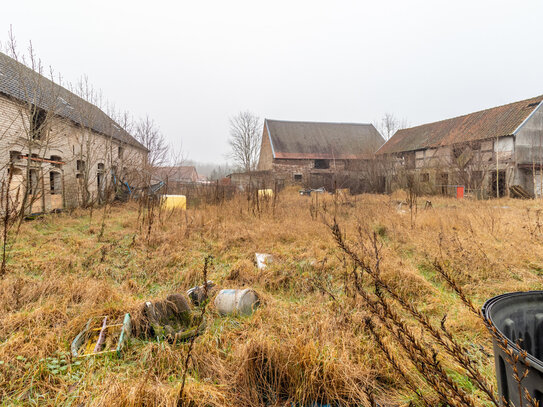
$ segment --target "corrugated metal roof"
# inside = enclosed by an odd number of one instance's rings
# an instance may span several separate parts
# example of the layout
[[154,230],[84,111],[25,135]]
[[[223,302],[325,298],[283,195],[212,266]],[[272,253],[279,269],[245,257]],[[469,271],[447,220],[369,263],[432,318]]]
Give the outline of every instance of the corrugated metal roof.
[[378,151],[378,154],[385,154],[439,147],[463,142],[487,139],[503,136],[513,135],[516,130],[537,107],[543,100],[543,95],[533,98],[496,107],[465,115],[449,119],[397,131]]
[[148,150],[99,108],[35,71],[0,52],[0,92],[8,96],[26,103],[31,103],[42,109],[51,111],[80,125],[86,127],[122,142],[146,150]]
[[357,159],[370,157],[385,141],[372,124],[338,123],[281,121],[266,119],[264,123],[267,127],[275,158],[294,159]]

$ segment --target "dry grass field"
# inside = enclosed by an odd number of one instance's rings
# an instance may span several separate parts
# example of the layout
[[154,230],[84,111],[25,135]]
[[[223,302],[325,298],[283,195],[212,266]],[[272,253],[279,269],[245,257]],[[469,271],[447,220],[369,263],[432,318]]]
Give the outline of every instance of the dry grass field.
[[[150,236],[139,220],[137,204],[115,205],[106,219],[103,237],[99,238],[102,214],[100,210],[48,215],[25,223],[11,248],[7,275],[0,283],[0,396],[3,405],[176,406],[189,344],[133,339],[122,358],[100,357],[71,360],[68,345],[91,316],[121,317],[127,311],[137,316],[144,301],[161,299],[202,283],[202,270],[205,256],[214,256],[208,275],[220,288],[253,288],[261,295],[262,305],[251,317],[220,317],[211,301],[206,310],[206,331],[194,341],[185,389],[187,406],[310,406],[315,402],[337,406],[371,406],[367,394],[370,389],[380,406],[422,405],[398,372],[388,361],[367,326],[369,311],[355,289],[352,261],[338,246],[328,225],[335,217],[348,244],[371,264],[374,235],[380,254],[381,278],[438,327],[446,314],[446,325],[464,347],[485,378],[494,383],[491,338],[482,322],[469,311],[432,266],[436,260],[444,264],[477,308],[494,295],[510,291],[543,289],[543,216],[540,202],[505,199],[485,201],[458,200],[438,197],[419,198],[416,211],[396,202],[405,199],[405,193],[397,192],[393,196],[363,195],[336,199],[332,196],[304,197],[289,188],[279,195],[275,204],[266,201],[255,208],[243,195],[217,205],[191,208],[185,213],[162,213],[152,225]],[[383,328],[378,326],[383,342],[428,400],[440,405],[437,397]],[[444,353],[437,354],[447,372],[472,399],[475,406],[491,405],[462,370]],[[272,253],[276,261],[262,272],[254,264],[254,252]],[[371,293],[373,284],[364,276],[360,284]],[[407,324],[416,323],[398,307]],[[432,207],[424,209],[426,199],[432,200]],[[422,332],[421,341],[431,342]]]

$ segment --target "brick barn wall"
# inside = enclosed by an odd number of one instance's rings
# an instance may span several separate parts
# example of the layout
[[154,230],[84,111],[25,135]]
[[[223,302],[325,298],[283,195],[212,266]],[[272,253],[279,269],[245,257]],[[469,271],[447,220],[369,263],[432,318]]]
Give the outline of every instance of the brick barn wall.
[[284,179],[286,184],[296,183],[294,176],[298,174],[302,175],[302,179],[301,183],[308,185],[311,179],[317,176],[324,176],[347,170],[346,162],[343,160],[330,161],[330,167],[327,169],[315,169],[315,160],[311,159],[275,159],[273,162],[273,172],[275,176]]

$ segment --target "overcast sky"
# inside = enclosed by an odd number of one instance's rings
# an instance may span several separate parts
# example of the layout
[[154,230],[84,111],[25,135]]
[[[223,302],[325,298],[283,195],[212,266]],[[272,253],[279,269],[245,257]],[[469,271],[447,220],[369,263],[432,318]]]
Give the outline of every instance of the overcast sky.
[[543,93],[543,34],[540,27],[543,16],[543,1],[407,1],[257,1],[222,0],[218,1],[87,1],[3,1],[0,7],[0,40],[6,41],[11,23],[20,48],[25,48],[31,39],[39,58],[73,83],[84,74],[116,106],[137,116],[148,114],[156,121],[169,141],[182,149],[194,160],[223,162],[228,149],[228,118],[239,111],[247,109],[264,118],[313,121],[374,122],[388,111],[405,118],[412,125],[438,120],[538,95]]

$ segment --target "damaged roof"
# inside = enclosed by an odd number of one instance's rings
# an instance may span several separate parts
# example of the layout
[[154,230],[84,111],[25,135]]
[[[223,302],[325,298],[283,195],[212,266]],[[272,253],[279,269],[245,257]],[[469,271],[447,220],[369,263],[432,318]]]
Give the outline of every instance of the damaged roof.
[[274,158],[285,159],[355,159],[368,158],[384,143],[384,139],[372,124],[340,123],[306,122],[271,120],[266,119],[265,123],[271,143]]
[[23,102],[28,103],[72,121],[79,125],[89,128],[97,132],[138,148],[148,151],[146,148],[98,107],[86,101],[82,98],[30,68],[8,56],[0,51],[0,93]]
[[515,134],[517,130],[543,100],[543,95],[533,98],[496,107],[449,119],[410,128],[399,130],[378,150],[378,154],[386,154],[432,148],[466,142],[493,138]]

